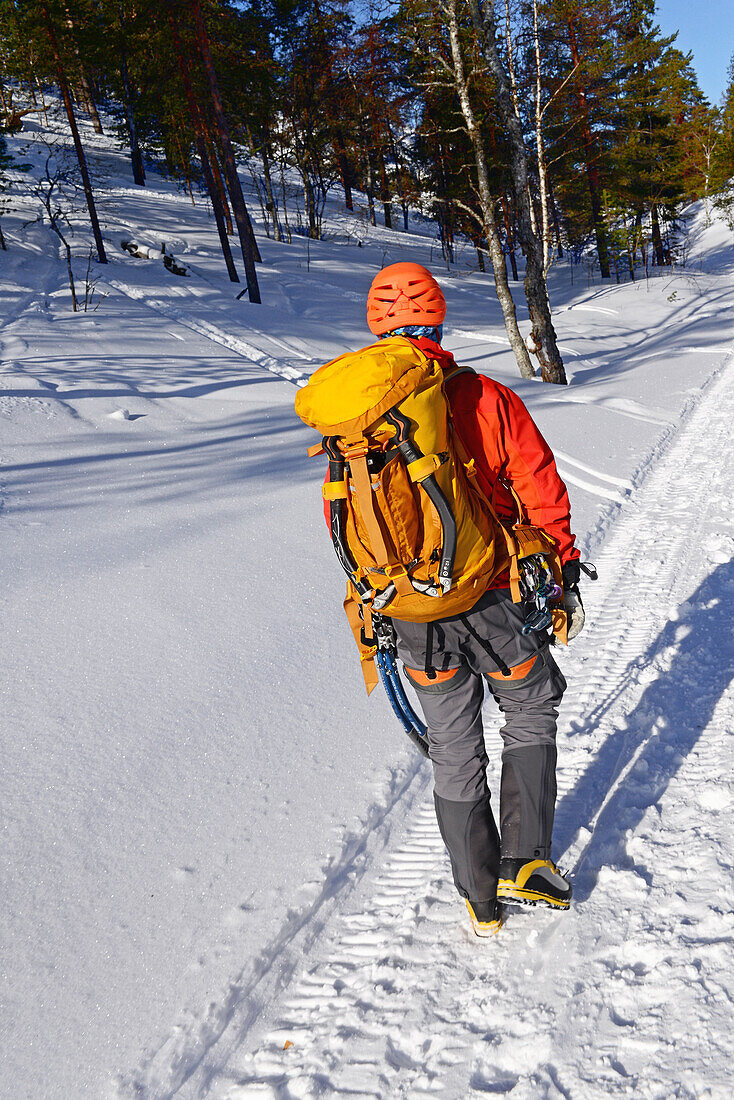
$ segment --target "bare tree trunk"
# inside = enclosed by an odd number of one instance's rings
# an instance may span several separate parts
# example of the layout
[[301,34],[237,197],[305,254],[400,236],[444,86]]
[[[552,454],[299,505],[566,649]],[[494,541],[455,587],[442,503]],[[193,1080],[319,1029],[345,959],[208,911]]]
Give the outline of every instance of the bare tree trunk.
[[550,224],[547,181],[547,169],[542,128],[543,110],[541,104],[541,73],[540,48],[538,26],[538,9],[537,0],[533,0],[533,11],[534,45],[536,65],[535,96],[535,116],[536,144],[541,212],[542,234],[543,268],[544,276],[547,275],[551,260]]
[[517,86],[514,64],[514,49],[511,30],[510,5],[509,0],[505,0],[505,34],[508,60],[509,76],[513,106],[515,114],[519,118],[520,116]]
[[536,209],[529,182],[528,183],[527,192],[530,220],[530,227],[533,235],[537,238],[538,236],[538,227]]
[[[123,94],[123,106],[130,143],[131,157],[131,163],[134,181],[138,186],[145,186],[145,172],[141,150],[139,144],[133,104],[134,98],[127,63],[127,54],[124,43],[121,41],[120,60],[120,71]],[[120,8],[119,17],[121,32],[123,36],[125,32],[123,20],[122,9]]]
[[635,281],[634,261],[635,259],[635,242],[634,223],[630,229],[627,225],[626,214],[623,219],[624,220],[625,232],[627,239],[627,252],[629,273],[631,281]]
[[292,244],[292,233],[289,222],[287,208],[287,198],[282,156],[281,158],[280,163],[280,168],[281,190],[283,202],[283,214],[286,230],[288,243]]
[[179,133],[176,129],[174,133],[179,159],[179,163],[184,174],[185,183],[193,206],[195,206],[195,202],[191,182],[191,167],[188,158],[184,153]]
[[71,249],[69,244],[65,236],[58,226],[56,217],[49,202],[46,207],[50,220],[50,224],[53,231],[59,238],[64,249],[68,280],[71,295],[73,312],[78,312],[78,305],[72,266]]
[[345,206],[349,211],[353,211],[353,199],[351,185],[351,169],[345,147],[342,133],[339,127],[336,127],[334,131],[334,138],[333,142],[335,154],[345,198]]
[[564,254],[561,236],[559,218],[554,196],[552,182],[549,175],[547,182],[553,223],[556,240],[556,246],[559,259],[563,259]]
[[366,154],[366,190],[371,225],[376,226],[376,221],[374,201],[374,184],[371,160],[369,150]]
[[203,119],[191,84],[181,41],[173,20],[171,20],[171,36],[186,94],[189,111],[196,139],[197,148],[206,184],[211,200],[218,234],[230,281],[239,283],[239,277],[234,263],[228,238],[221,192],[215,181],[206,147]]
[[[34,73],[34,78],[40,94],[42,108],[44,119],[44,123],[48,128],[47,106],[44,95],[43,88]],[[39,112],[39,119],[40,117],[40,110]]]
[[308,165],[304,164],[302,168],[302,174],[304,189],[304,207],[308,222],[308,235],[309,239],[319,239],[320,235],[316,214],[316,207],[312,183],[308,174]]
[[234,230],[226,190],[220,169],[216,143],[209,127],[198,105],[198,101],[192,95],[192,101],[195,105],[202,130],[202,136],[211,153],[209,160],[213,181],[218,193],[221,207],[225,221],[228,236],[233,235]]
[[507,247],[510,259],[513,280],[517,282],[519,279],[515,250],[515,242],[514,231],[512,223],[512,217],[505,194],[501,191],[500,199],[507,241]]
[[79,166],[99,263],[107,263],[107,259],[100,228],[84,151],[79,135],[68,85],[66,81],[56,38],[49,16],[47,5],[42,2],[41,9],[44,18],[46,31],[51,49],[60,89],[71,131]]
[[82,86],[88,106],[88,112],[92,121],[93,127],[97,134],[103,134],[103,129],[94,98],[83,66],[80,71],[80,78]]
[[234,232],[234,228],[231,216],[230,206],[227,200],[227,194],[220,168],[218,156],[218,150],[206,126],[205,131],[209,146],[211,150],[210,165],[214,184],[219,196],[222,211],[225,223],[227,235],[232,236]]
[[660,227],[657,203],[653,202],[651,208],[651,231],[653,251],[656,265],[661,267],[665,265],[665,257]]
[[206,184],[211,198],[220,243],[230,281],[239,283],[239,278],[233,258],[228,237],[228,231],[226,226],[219,188],[215,182],[210,161],[207,154],[206,145],[201,134],[197,132],[197,141],[198,149]]
[[211,56],[208,38],[199,0],[194,0],[193,9],[203,63],[208,78],[223,155],[225,173],[238,231],[245,268],[248,295],[250,302],[259,304],[261,299],[255,265],[256,243],[247,211],[237,171],[235,159],[218,83]]
[[646,279],[648,272],[648,260],[642,222],[643,210],[637,209],[635,219],[635,240],[639,243],[642,265],[645,270]]
[[384,219],[385,228],[392,228],[392,213],[391,209],[389,184],[383,150],[379,148],[379,159],[380,179],[381,201],[383,205]]
[[525,292],[531,319],[533,347],[540,363],[543,380],[565,385],[567,381],[553,326],[543,268],[542,248],[532,229],[526,153],[520,122],[514,110],[509,82],[497,50],[497,31],[492,3],[487,3],[482,11],[479,0],[468,0],[474,27],[484,48],[484,53],[495,82],[500,119],[509,139],[512,177],[518,221],[519,237],[526,257]]
[[263,142],[261,152],[265,182],[266,193],[271,216],[273,221],[274,236],[276,241],[280,242],[284,239],[278,215],[277,205],[273,188],[270,167],[271,158],[269,154],[269,149],[267,143]]
[[66,25],[72,32],[73,49],[79,65],[79,82],[86,111],[92,120],[94,130],[98,134],[103,134],[103,130],[85,68],[74,35],[74,25],[69,6],[65,4],[66,20]]
[[494,214],[493,202],[489,186],[489,176],[483,142],[470,101],[459,37],[457,0],[448,0],[445,10],[448,16],[454,83],[474,154],[478,180],[481,210],[495,277],[495,286],[502,310],[508,337],[522,377],[527,378],[535,377],[535,372],[517,323],[516,311],[507,279],[506,267],[499,234]]

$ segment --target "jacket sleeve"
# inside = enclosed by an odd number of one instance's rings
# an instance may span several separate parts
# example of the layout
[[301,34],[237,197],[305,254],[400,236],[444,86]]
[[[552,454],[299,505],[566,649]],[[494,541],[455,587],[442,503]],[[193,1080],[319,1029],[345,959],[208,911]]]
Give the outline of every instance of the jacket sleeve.
[[512,390],[483,376],[462,375],[457,378],[457,382],[467,379],[457,397],[455,412],[456,427],[469,452],[475,457],[500,513],[505,512],[508,501],[502,482],[510,484],[523,504],[528,522],[545,530],[555,540],[562,563],[580,557],[570,523],[570,504],[566,487],[557,470],[552,452],[523,402]]

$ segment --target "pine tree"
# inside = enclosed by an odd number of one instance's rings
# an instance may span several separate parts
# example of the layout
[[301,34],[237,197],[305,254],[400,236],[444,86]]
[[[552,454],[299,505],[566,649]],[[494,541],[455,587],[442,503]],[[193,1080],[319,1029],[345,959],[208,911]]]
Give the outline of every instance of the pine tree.
[[724,94],[720,118],[720,129],[721,137],[712,160],[712,189],[722,189],[734,176],[734,54],[729,65],[728,72],[729,82]]
[[734,55],[728,69],[729,81],[724,97],[721,118],[721,136],[713,159],[712,172],[712,188],[718,192],[714,201],[717,211],[734,233]]

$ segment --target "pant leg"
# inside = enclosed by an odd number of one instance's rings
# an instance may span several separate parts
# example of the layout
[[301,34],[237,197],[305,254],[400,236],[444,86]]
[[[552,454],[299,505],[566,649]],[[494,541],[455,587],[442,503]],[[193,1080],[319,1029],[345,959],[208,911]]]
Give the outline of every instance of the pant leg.
[[460,894],[474,902],[487,901],[496,896],[499,862],[499,837],[492,810],[486,779],[487,756],[484,742],[481,712],[484,690],[483,680],[464,663],[457,667],[439,672],[434,682],[420,683],[425,678],[419,670],[406,665],[406,674],[416,690],[428,729],[429,751],[434,771],[434,799],[439,828],[450,858],[454,882]]
[[434,801],[439,829],[450,858],[454,883],[460,895],[474,902],[490,901],[496,897],[499,867],[499,837],[490,802],[489,793],[475,801],[454,801],[443,798],[434,791]]
[[[492,655],[471,635],[464,643],[464,654],[473,668],[484,673],[493,695],[506,718],[501,733],[503,744],[500,806],[501,853],[503,857],[524,858],[549,858],[556,796],[556,730],[558,709],[566,683],[549,650],[546,637],[535,633],[522,635],[524,616],[522,605],[514,604],[508,590],[493,590],[466,616],[475,633],[490,645]],[[501,673],[496,657],[510,668],[510,676]]]
[[513,680],[488,675],[490,688],[505,717],[505,722],[501,732],[503,743],[500,802],[501,853],[503,858],[550,858],[556,794],[556,736],[557,712],[566,683],[553,658],[546,648],[538,652],[527,671]]

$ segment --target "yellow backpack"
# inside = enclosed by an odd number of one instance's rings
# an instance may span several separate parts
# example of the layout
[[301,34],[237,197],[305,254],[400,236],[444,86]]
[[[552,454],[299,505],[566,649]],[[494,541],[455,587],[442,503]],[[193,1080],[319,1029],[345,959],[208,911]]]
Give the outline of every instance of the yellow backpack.
[[[442,367],[405,337],[389,337],[359,351],[342,355],[317,370],[296,398],[296,413],[323,436],[321,444],[309,449],[309,455],[328,453],[329,479],[322,492],[329,505],[331,533],[336,553],[349,581],[345,608],[364,662],[375,657],[370,618],[374,612],[406,621],[426,622],[466,612],[477,602],[497,575],[509,566],[513,599],[520,601],[518,560],[538,552],[553,557],[553,574],[560,579],[560,567],[553,542],[542,530],[520,523],[510,532],[502,524],[477,483],[475,461],[467,455],[452,427]],[[376,673],[363,665],[368,692],[377,681]]]

